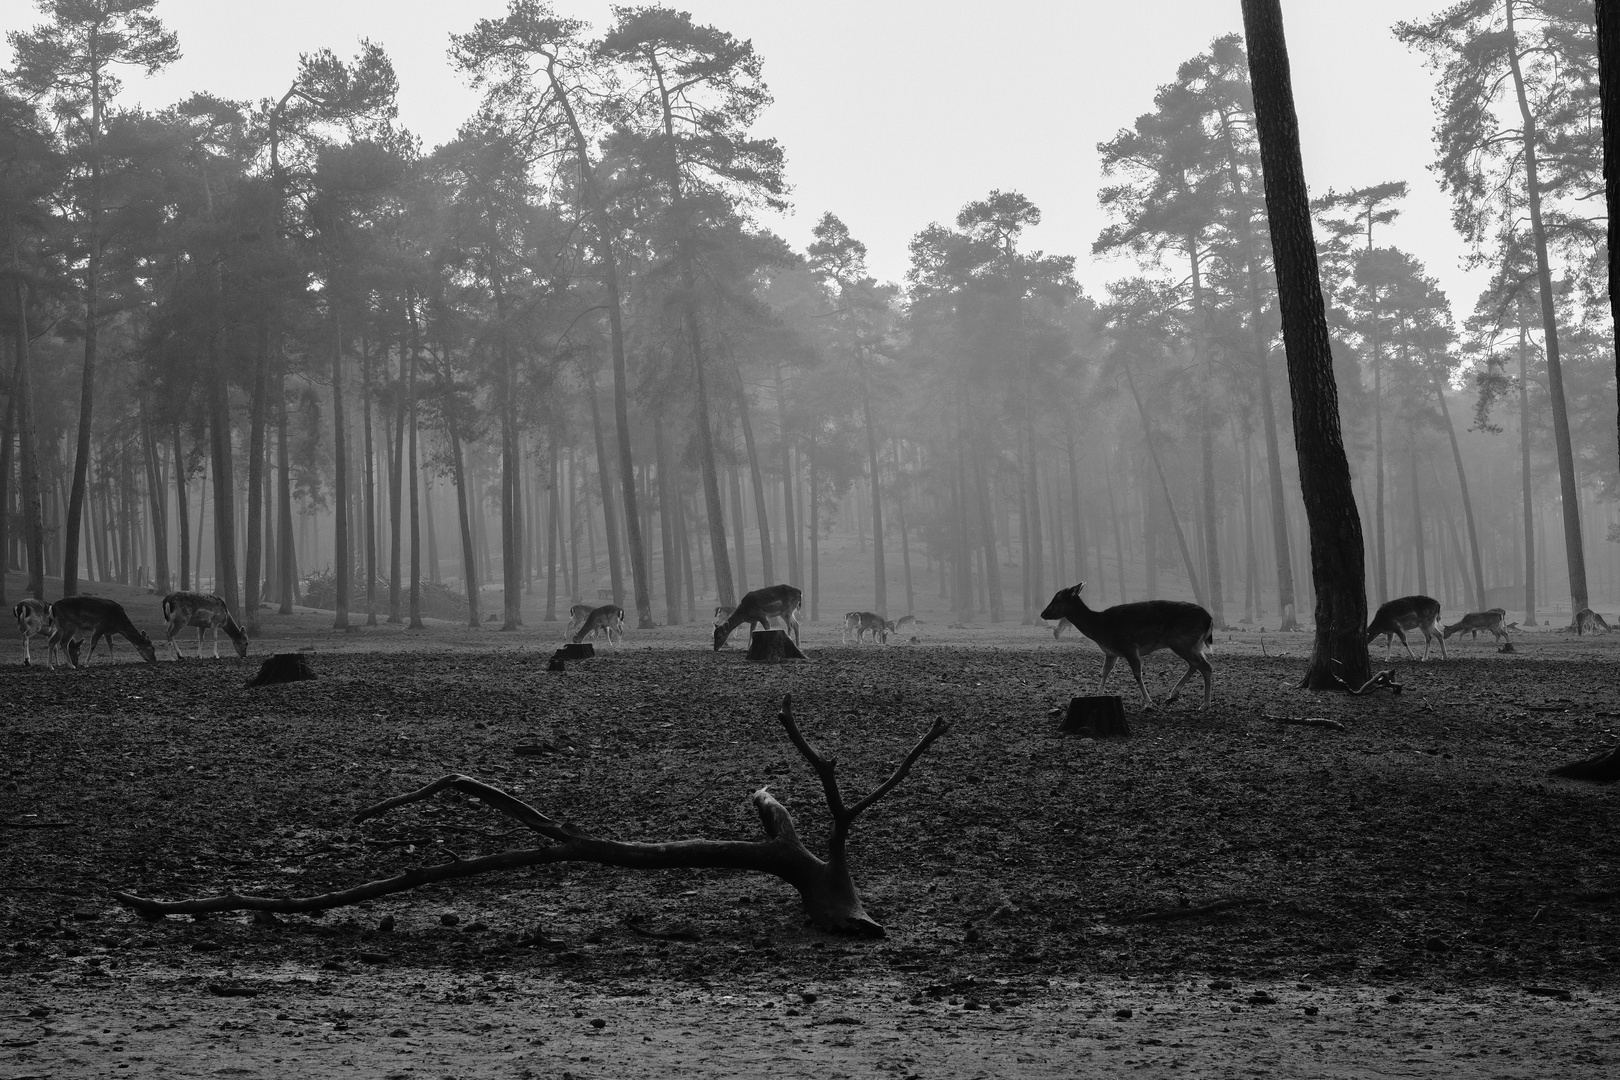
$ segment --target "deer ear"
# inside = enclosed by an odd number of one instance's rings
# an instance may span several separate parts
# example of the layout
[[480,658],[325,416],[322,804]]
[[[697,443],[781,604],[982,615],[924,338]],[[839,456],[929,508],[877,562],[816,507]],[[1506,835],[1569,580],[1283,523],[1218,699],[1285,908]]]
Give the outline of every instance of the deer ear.
[[1086,583],[1083,581],[1072,587],[1070,591],[1072,595],[1078,597],[1081,593]]

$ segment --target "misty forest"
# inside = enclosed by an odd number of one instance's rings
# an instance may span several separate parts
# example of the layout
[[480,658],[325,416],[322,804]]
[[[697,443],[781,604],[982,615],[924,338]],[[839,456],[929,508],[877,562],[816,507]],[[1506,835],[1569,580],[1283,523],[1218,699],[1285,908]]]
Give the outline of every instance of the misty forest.
[[[1091,101],[1118,129],[1092,155],[1107,223],[1086,252],[1046,252],[1029,239],[1043,212],[1018,186],[963,192],[954,219],[914,221],[903,280],[879,281],[839,208],[795,205],[790,152],[769,130],[770,63],[742,33],[667,7],[615,7],[590,24],[523,0],[449,38],[445,62],[482,96],[451,142],[429,147],[399,120],[397,69],[378,43],[304,53],[254,102],[197,93],[163,109],[129,104],[126,85],[181,57],[157,0],[44,0],[12,22],[0,108],[0,591],[24,635],[3,676],[10,779],[0,802],[0,876],[38,888],[0,901],[1,969],[33,974],[13,1013],[72,974],[82,995],[151,966],[246,1003],[259,964],[298,963],[371,1005],[397,966],[396,1020],[543,980],[779,988],[813,1018],[818,985],[849,977],[839,1008],[857,1016],[1024,1011],[1037,1043],[1087,975],[1180,982],[1298,1025],[1336,1007],[1308,986],[1426,986],[1440,1018],[1450,987],[1490,988],[1504,1044],[1530,1002],[1550,1010],[1576,990],[1617,1015],[1615,789],[1546,777],[1577,759],[1612,784],[1619,699],[1604,612],[1620,611],[1620,466],[1610,221],[1616,198],[1620,15],[1589,0],[1459,0],[1389,28],[1432,77],[1431,176],[1388,175],[1369,150],[1364,187],[1308,183],[1278,0],[1233,3],[1232,30],[1161,70],[1151,100]],[[1417,183],[1438,183],[1484,292],[1456,297],[1391,236]],[[738,625],[790,625],[808,661],[762,666]],[[766,840],[660,840],[749,830],[714,788],[765,781],[751,802]],[[240,639],[219,663],[143,666],[175,640],[203,657],[206,625]],[[266,656],[302,651],[298,683],[243,690]],[[1076,723],[1116,656],[1112,730]],[[872,794],[844,807],[825,747],[837,747]],[[1077,259],[1128,267],[1097,294],[1076,283]],[[830,836],[826,863],[800,843],[785,802]],[[769,227],[792,206],[816,222],[802,249]],[[171,612],[173,594],[224,603],[213,624]],[[201,937],[235,956],[231,969],[179,957]],[[424,803],[442,791],[473,827],[451,832]],[[1572,1034],[1557,1046],[1567,1076],[1596,1054]],[[1186,659],[1188,698],[1155,710],[1182,664],[1157,648]],[[827,931],[888,939],[888,945],[823,947]],[[857,1035],[825,1053],[887,1061]],[[457,907],[489,932],[472,938],[437,912]],[[511,851],[507,831],[527,826],[542,846]]]

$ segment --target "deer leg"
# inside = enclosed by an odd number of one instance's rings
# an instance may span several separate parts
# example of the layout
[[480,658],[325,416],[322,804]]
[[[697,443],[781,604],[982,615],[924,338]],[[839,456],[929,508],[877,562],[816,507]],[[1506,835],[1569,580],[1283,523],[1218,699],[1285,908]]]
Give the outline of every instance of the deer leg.
[[1142,662],[1140,656],[1135,653],[1126,653],[1125,657],[1138,684],[1143,700],[1143,709],[1153,709],[1154,705],[1146,689],[1142,671]]
[[[1444,637],[1437,633],[1434,635],[1438,639],[1443,661],[1448,659],[1446,646]],[[1425,647],[1426,645],[1425,655],[1427,655],[1428,637],[1426,630],[1426,634]]]
[[1106,690],[1106,686],[1113,667],[1117,659],[1115,655],[1105,653],[1105,660],[1102,673],[1097,692],[1099,696],[1103,695]]
[[1402,641],[1403,647],[1408,654],[1409,659],[1416,659],[1415,655],[1412,651],[1405,633],[1403,630],[1397,629],[1395,632],[1398,637]]

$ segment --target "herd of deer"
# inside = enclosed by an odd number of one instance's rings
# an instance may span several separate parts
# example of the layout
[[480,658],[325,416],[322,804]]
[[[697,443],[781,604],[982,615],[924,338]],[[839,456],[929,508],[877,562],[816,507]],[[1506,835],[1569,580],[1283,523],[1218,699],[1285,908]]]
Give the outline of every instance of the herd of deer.
[[[1102,648],[1104,664],[1097,692],[1103,694],[1115,663],[1123,657],[1132,672],[1146,708],[1154,706],[1143,679],[1141,657],[1168,648],[1188,665],[1165,702],[1173,703],[1192,676],[1201,675],[1205,689],[1201,709],[1212,701],[1213,618],[1207,610],[1190,602],[1155,600],[1121,604],[1098,611],[1085,603],[1082,582],[1057,593],[1040,615],[1056,622],[1055,635],[1068,623]],[[86,665],[103,637],[111,652],[113,634],[125,636],[148,662],[156,661],[156,649],[148,636],[133,624],[121,605],[103,598],[84,595],[65,598],[49,605],[37,599],[25,599],[13,609],[23,641],[24,666],[31,665],[30,641],[38,635],[48,637],[48,665],[54,670],[59,647],[73,666],[80,667],[81,638],[90,635]],[[1445,641],[1456,634],[1487,632],[1504,643],[1518,624],[1506,622],[1505,608],[1469,613],[1456,623],[1441,625],[1441,603],[1430,597],[1415,594],[1381,604],[1367,628],[1367,643],[1384,636],[1388,660],[1396,638],[1415,660],[1406,632],[1421,631],[1426,661],[1431,641],[1438,641],[1443,659],[1447,658]],[[196,627],[198,658],[202,658],[203,632],[212,628],[216,660],[221,629],[232,640],[239,656],[247,656],[248,637],[219,596],[177,591],[166,596],[161,605],[167,624],[166,642],[181,659],[177,636],[183,628]],[[716,607],[713,646],[717,652],[741,625],[768,627],[778,618],[797,644],[803,594],[797,587],[782,584],[749,591],[735,608]],[[621,606],[574,604],[566,633],[577,643],[601,633],[610,645],[623,642],[625,612]],[[841,642],[870,640],[885,645],[889,636],[914,628],[912,615],[890,621],[871,611],[847,612],[841,632]],[[1611,629],[1602,616],[1586,607],[1575,615],[1574,628],[1582,634]]]
[[[157,661],[156,648],[148,635],[135,626],[122,606],[114,601],[91,595],[76,595],[48,604],[36,598],[23,599],[13,610],[22,639],[25,666],[32,666],[30,643],[35,636],[46,636],[48,645],[48,666],[54,670],[59,649],[73,667],[88,666],[100,641],[105,638],[110,654],[114,635],[124,636],[148,663]],[[219,636],[221,629],[232,641],[239,656],[247,656],[248,636],[229,611],[227,603],[218,596],[182,591],[165,595],[161,607],[167,624],[166,645],[172,646],[177,661],[181,658],[177,635],[188,626],[197,628],[197,655],[202,658],[204,630],[213,630],[214,657],[219,659]],[[84,636],[89,635],[90,646],[81,663],[80,650]]]

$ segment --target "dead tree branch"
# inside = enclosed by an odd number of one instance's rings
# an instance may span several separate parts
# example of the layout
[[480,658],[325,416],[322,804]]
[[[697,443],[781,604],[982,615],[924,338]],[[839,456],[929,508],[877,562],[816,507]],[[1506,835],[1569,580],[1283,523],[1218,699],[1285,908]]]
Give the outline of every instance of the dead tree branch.
[[951,725],[938,718],[885,781],[852,806],[845,806],[835,773],[836,759],[822,755],[808,742],[793,718],[790,697],[784,697],[779,718],[791,741],[820,778],[833,823],[825,862],[799,840],[791,814],[765,787],[750,797],[766,839],[749,841],[700,839],[668,842],[616,841],[594,836],[576,825],[552,818],[505,791],[464,775],[450,774],[419,789],[379,802],[356,813],[355,822],[367,821],[404,805],[425,801],[446,790],[458,790],[549,840],[544,846],[508,851],[473,859],[456,859],[343,890],[307,897],[275,898],[232,893],[189,900],[163,901],[115,891],[115,899],[145,917],[245,910],[293,913],[327,910],[418,887],[496,871],[561,862],[587,862],[640,870],[679,868],[730,869],[768,873],[797,888],[811,922],[826,930],[863,936],[883,936],[883,928],[867,915],[848,869],[845,844],[855,819],[890,792],[906,777],[919,758]]

